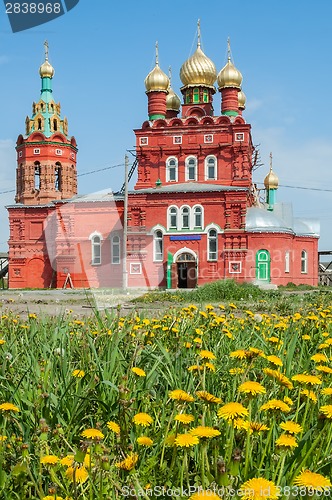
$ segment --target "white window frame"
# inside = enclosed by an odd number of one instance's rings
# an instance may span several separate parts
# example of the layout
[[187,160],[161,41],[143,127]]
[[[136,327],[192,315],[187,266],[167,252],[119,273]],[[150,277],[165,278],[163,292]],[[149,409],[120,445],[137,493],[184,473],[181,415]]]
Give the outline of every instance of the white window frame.
[[[101,248],[103,239],[101,234],[96,231],[89,236],[89,240],[91,241],[91,265],[96,266],[101,265],[102,263],[102,257]],[[99,248],[99,255],[96,255],[96,248]],[[99,240],[98,244],[96,241],[97,237]]]
[[[183,206],[181,206],[180,215],[181,219],[180,223],[181,229],[188,230],[192,229],[191,228],[191,209],[189,206],[185,205]],[[188,217],[188,224],[186,227],[183,222],[184,218],[184,217]],[[184,214],[184,212],[185,211],[188,213]]]
[[[198,164],[197,157],[190,155],[192,156],[188,156],[185,161],[185,180],[188,181],[197,181],[197,176]],[[190,160],[194,160],[195,164],[194,169],[194,178],[189,178],[189,172],[190,168],[194,168],[190,166],[189,165]]]
[[57,149],[56,148],[55,153],[57,156],[62,156],[63,152],[61,149]]
[[[207,250],[208,256],[207,254],[208,259],[206,260],[216,262],[218,259],[218,233],[217,229],[213,228],[210,228],[207,233]],[[215,241],[216,245],[215,244],[216,249],[212,252],[210,247],[211,241]],[[215,232],[215,236],[211,237],[211,233],[213,231]]]
[[[153,261],[156,262],[163,262],[164,258],[164,237],[163,232],[159,229],[158,229],[154,231],[153,238]],[[158,242],[161,246],[158,250]]]
[[[203,205],[194,205],[192,208],[192,228],[195,229],[199,229],[203,230],[204,224],[204,210],[202,206]],[[200,209],[201,225],[196,225],[196,209]]]
[[[172,156],[172,157],[167,158],[166,163],[166,182],[177,182],[178,180],[178,160],[176,157]],[[175,179],[171,179],[170,172],[171,169],[175,169]],[[175,166],[170,166],[170,162],[173,161],[175,162]]]
[[23,156],[23,152],[21,151],[19,151],[18,157],[21,158]]
[[290,273],[290,253],[291,252],[287,251],[285,253],[285,273]]
[[[179,210],[177,206],[173,205],[169,207],[168,206],[168,210],[167,225],[169,230],[176,230],[178,229],[179,221]],[[172,209],[174,209],[176,210],[176,225],[172,225],[171,223],[171,219],[175,214],[171,214]]]
[[[214,155],[210,155],[205,158],[205,180],[217,180],[217,159]],[[213,177],[209,177],[209,160],[212,159],[214,160],[214,175]]]
[[[121,239],[119,235],[115,234],[111,236],[111,263],[114,265],[120,265],[121,261]],[[115,259],[115,255],[114,248],[116,247],[118,247],[118,257],[117,255]]]
[[40,148],[34,148],[34,153],[35,155],[39,155],[40,153]]
[[307,274],[308,272],[308,254],[306,250],[302,250],[301,253],[301,273],[303,274]]

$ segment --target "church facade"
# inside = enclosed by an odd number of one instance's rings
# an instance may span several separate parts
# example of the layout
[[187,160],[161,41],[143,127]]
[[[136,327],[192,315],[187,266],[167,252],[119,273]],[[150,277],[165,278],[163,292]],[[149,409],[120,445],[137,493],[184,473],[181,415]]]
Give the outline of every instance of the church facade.
[[276,202],[278,179],[272,169],[272,156],[269,171],[265,178],[265,200],[260,199],[252,179],[256,151],[252,141],[251,128],[243,116],[246,98],[242,90],[242,75],[232,62],[229,48],[227,63],[218,73],[214,63],[203,53],[199,36],[196,51],[182,66],[180,70],[182,102],[172,88],[170,79],[159,66],[157,47],[155,67],[145,79],[149,118],[134,132],[136,137],[137,180],[133,191],[121,190],[117,193],[107,191],[83,195],[77,195],[76,140],[68,135],[67,119],[61,117],[61,106],[54,101],[52,86],[54,71],[48,60],[48,49],[40,71],[42,89],[39,101],[34,103],[31,117],[27,117],[25,134],[19,136],[17,142],[16,203],[8,207],[10,228],[9,251],[9,288],[20,288],[79,287],[190,288],[220,279],[227,279],[279,285],[289,283],[318,285],[318,249],[319,227],[315,221],[298,219],[293,216],[292,206]]

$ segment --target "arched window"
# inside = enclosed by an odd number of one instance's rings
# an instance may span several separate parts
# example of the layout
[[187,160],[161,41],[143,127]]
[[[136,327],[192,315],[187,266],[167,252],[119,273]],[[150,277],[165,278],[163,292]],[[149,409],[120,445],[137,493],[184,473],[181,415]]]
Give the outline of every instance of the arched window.
[[301,255],[301,273],[307,274],[305,273],[309,272],[307,271],[308,265],[307,252],[304,250],[302,250]]
[[178,211],[177,207],[170,207],[169,210],[169,229],[177,229],[178,215]]
[[153,260],[158,262],[162,262],[163,260],[163,235],[162,231],[158,230],[154,232],[154,253]]
[[208,233],[208,260],[212,261],[216,261],[217,259],[218,248],[217,237],[217,231],[214,229],[210,229]]
[[203,101],[204,103],[208,103],[209,101],[209,94],[207,89],[203,89]]
[[186,160],[186,180],[188,181],[197,180],[197,158],[195,157],[188,157]]
[[182,228],[183,229],[189,229],[190,227],[190,211],[189,207],[183,207],[181,210]]
[[208,180],[216,180],[217,178],[217,161],[215,156],[207,156],[205,160],[205,179]]
[[114,235],[111,240],[112,254],[112,264],[120,264],[120,256],[121,258],[120,251],[120,238],[118,235]]
[[57,131],[57,121],[55,118],[53,121],[53,127],[54,131]]
[[166,164],[166,181],[168,182],[177,181],[178,179],[178,161],[176,158],[172,157],[167,159]]
[[35,162],[34,165],[35,165],[34,174],[34,189],[36,190],[40,190],[41,184],[41,167],[39,162]]
[[201,206],[195,206],[194,209],[194,226],[195,230],[197,228],[201,229],[203,226],[203,210]]
[[94,234],[91,238],[90,236],[91,242],[91,252],[92,256],[91,263],[93,265],[100,265],[101,263],[101,236],[97,234]]
[[42,122],[41,118],[38,118],[38,130],[42,130]]
[[57,162],[55,165],[55,190],[57,191],[61,191],[62,187],[62,167],[60,162]]

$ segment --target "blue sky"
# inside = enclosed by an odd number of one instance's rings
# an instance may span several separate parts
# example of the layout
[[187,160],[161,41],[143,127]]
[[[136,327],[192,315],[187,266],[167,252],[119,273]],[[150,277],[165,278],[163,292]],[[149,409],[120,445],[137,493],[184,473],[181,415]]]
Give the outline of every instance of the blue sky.
[[[143,80],[153,67],[155,40],[159,42],[160,65],[165,72],[172,66],[172,87],[180,95],[179,69],[196,48],[197,19],[201,18],[202,48],[220,70],[227,60],[227,37],[230,37],[233,61],[243,75],[243,89],[247,97],[247,108],[243,115],[252,126],[253,143],[259,146],[261,161],[265,164],[255,171],[254,180],[260,185],[268,171],[270,150],[273,154],[273,167],[279,178],[278,201],[292,202],[295,216],[320,218],[321,227],[320,250],[332,249],[332,140],[331,59],[332,33],[330,25],[332,1],[318,0],[314,3],[295,0],[244,0],[217,2],[140,1],[112,2],[108,0],[80,0],[78,6],[62,17],[36,28],[13,34],[3,5],[0,5],[0,78],[1,111],[0,128],[0,252],[7,249],[8,230],[7,213],[3,206],[14,202],[14,193],[3,193],[15,189],[16,157],[14,147],[18,135],[24,132],[25,116],[31,113],[32,102],[39,99],[40,89],[39,67],[44,58],[43,42],[47,38],[50,48],[50,61],[56,69],[53,84],[55,100],[61,102],[63,115],[68,117],[69,133],[75,136],[79,147],[78,174],[124,163],[125,150],[133,149],[135,143],[133,129],[139,128],[147,116],[147,101]],[[87,193],[109,187],[114,190],[120,189],[123,181],[123,166],[79,177],[79,193]],[[215,95],[215,114],[219,111],[219,97]]]

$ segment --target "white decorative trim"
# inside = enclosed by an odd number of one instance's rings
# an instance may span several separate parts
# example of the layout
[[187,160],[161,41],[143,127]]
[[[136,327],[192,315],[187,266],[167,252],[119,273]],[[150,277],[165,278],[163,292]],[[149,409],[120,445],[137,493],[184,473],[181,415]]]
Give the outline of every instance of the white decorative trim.
[[182,144],[182,136],[173,136],[173,144]]
[[41,154],[40,153],[40,149],[39,148],[35,148],[34,150],[34,154],[37,155]]
[[132,263],[134,262],[130,263],[130,274],[133,275],[138,275],[142,274],[142,267],[141,263]]
[[235,133],[235,141],[239,142],[243,142],[244,140],[244,133],[242,132],[240,133]]
[[183,247],[177,251],[173,256],[173,262],[176,263],[176,261],[179,255],[180,255],[183,253],[188,253],[194,256],[197,263],[198,265],[198,256],[192,249],[185,247]]
[[18,157],[21,158],[23,156],[23,152],[21,151],[19,151]]
[[63,152],[61,149],[57,149],[56,148],[55,153],[57,156],[62,156]]
[[148,137],[140,137],[139,140],[139,145],[142,146],[148,145]]
[[213,143],[214,138],[213,134],[208,134],[204,135],[204,143]]
[[229,273],[232,274],[240,274],[242,271],[242,262],[240,261],[229,261]]

